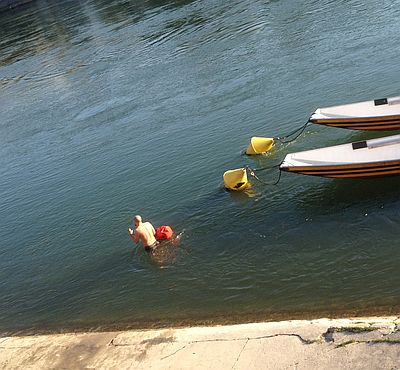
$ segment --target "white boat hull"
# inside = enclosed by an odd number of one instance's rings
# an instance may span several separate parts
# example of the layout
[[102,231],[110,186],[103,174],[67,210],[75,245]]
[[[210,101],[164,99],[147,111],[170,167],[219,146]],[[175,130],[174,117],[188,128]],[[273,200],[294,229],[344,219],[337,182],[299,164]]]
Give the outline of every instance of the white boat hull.
[[335,127],[358,130],[371,130],[375,131],[384,130],[400,130],[400,97],[393,97],[363,102],[317,109],[310,118],[311,123]]
[[382,138],[363,141],[306,151],[288,154],[280,166],[279,170],[307,175],[320,176],[334,178],[365,178],[382,177],[400,175],[400,134]]

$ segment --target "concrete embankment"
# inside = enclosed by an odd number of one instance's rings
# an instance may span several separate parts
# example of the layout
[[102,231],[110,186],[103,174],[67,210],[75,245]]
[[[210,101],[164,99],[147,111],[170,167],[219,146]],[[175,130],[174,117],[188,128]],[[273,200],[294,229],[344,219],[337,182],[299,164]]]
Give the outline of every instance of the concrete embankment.
[[21,368],[38,369],[150,369],[324,369],[398,369],[400,362],[400,317],[376,317],[372,318],[302,320],[222,326],[151,330],[48,335],[0,338],[0,368],[11,369]]

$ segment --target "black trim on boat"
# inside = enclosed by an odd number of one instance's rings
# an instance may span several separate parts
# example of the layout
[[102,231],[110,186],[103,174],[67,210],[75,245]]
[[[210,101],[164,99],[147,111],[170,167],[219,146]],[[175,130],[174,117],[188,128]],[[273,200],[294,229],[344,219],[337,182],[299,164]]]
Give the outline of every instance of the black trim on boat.
[[383,105],[388,104],[387,98],[383,98],[381,99],[375,99],[374,102],[375,106]]
[[360,142],[356,142],[352,143],[352,147],[354,151],[355,150],[365,148],[367,147],[367,142],[365,141],[358,141]]
[[394,161],[390,161],[378,163],[371,163],[347,165],[319,166],[314,167],[312,166],[307,166],[281,167],[280,169],[284,171],[306,175],[328,177],[345,178],[359,178],[376,177],[400,175],[400,161],[396,160]]
[[326,119],[311,120],[312,123],[331,127],[335,127],[339,128],[356,130],[377,131],[383,131],[400,130],[400,118],[397,119],[374,121],[369,120],[361,121],[338,120]]
[[388,116],[375,117],[371,117],[339,118],[310,118],[310,122],[314,123],[323,124],[335,123],[348,124],[369,124],[376,123],[381,124],[379,123],[389,124],[398,123],[400,119],[400,115],[392,115]]

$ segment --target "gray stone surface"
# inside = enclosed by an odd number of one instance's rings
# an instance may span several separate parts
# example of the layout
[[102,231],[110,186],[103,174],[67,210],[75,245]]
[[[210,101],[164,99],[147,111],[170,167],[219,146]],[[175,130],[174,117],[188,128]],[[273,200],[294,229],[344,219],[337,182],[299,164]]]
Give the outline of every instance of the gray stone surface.
[[223,326],[97,333],[63,334],[19,337],[0,337],[0,368],[9,369],[180,369],[400,369],[400,320],[396,317],[380,317],[336,320],[322,319],[309,321],[303,320]]

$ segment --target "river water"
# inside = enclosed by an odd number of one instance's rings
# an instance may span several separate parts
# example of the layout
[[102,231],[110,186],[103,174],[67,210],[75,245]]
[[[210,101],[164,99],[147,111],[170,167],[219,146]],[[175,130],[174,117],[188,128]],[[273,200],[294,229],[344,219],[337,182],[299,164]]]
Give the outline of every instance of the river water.
[[[248,164],[254,167],[278,165],[286,153],[381,136],[331,128],[309,126],[296,141],[260,158],[246,158],[242,153],[252,136],[277,136],[302,126],[317,107],[399,95],[399,1],[318,0],[284,1],[239,0],[55,1],[38,0],[24,7],[0,14],[0,327],[1,331],[137,326],[330,315],[398,312],[400,300],[400,227],[400,178],[369,180],[334,180],[283,173],[278,186],[255,183],[249,194],[232,194],[222,190],[222,172]],[[154,257],[135,247],[126,232],[136,213],[158,225],[169,224],[180,234],[179,245],[164,246]],[[277,181],[277,169],[259,173],[264,182]]]

